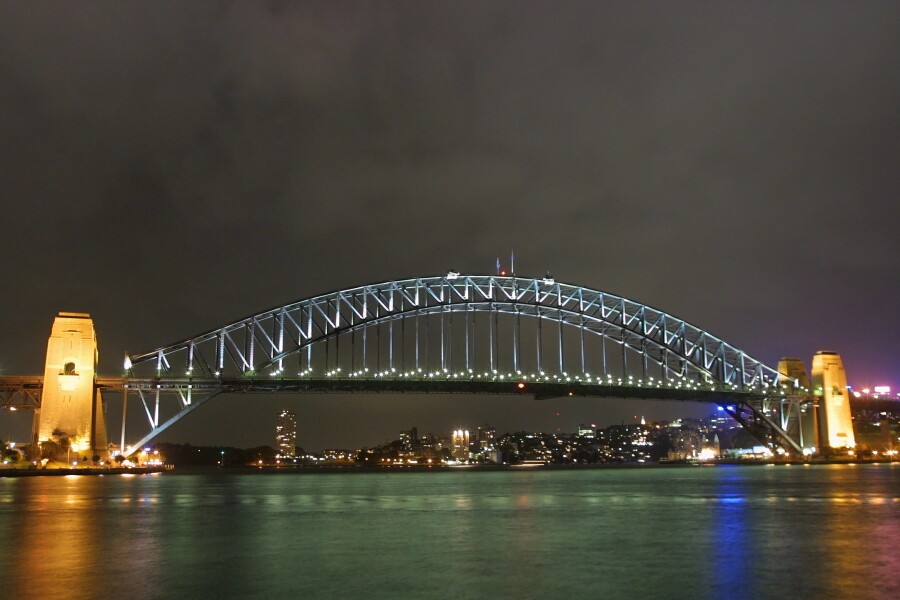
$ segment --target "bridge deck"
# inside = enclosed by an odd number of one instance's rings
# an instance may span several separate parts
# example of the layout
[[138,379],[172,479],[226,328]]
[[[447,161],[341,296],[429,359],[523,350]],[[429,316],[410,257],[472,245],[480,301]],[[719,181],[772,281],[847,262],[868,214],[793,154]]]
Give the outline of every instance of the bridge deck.
[[[519,379],[504,380],[409,378],[233,378],[211,379],[185,378],[131,378],[102,376],[95,379],[98,389],[112,391],[134,390],[149,391],[158,389],[172,392],[189,388],[198,392],[237,393],[432,393],[455,394],[502,394],[528,396],[543,399],[571,396],[603,398],[626,398],[687,401],[713,403],[732,402],[760,398],[758,394],[731,390],[615,385],[572,382],[523,382]],[[39,393],[43,383],[42,376],[0,376],[0,391],[8,393],[18,390],[27,390]]]

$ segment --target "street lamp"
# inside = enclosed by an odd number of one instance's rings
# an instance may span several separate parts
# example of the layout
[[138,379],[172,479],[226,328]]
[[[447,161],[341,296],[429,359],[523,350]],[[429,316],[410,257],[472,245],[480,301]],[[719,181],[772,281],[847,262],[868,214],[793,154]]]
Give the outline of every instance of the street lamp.
[[77,460],[77,456],[81,449],[79,444],[70,442],[67,447],[67,462],[74,465],[78,463],[71,463],[70,458],[70,451],[74,451],[76,455]]

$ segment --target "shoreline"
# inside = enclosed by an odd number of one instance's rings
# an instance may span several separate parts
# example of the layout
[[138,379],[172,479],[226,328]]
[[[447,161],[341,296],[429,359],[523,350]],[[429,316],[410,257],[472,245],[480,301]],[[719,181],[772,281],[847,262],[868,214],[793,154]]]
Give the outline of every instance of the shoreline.
[[742,460],[699,463],[682,461],[676,462],[579,464],[534,464],[446,465],[402,465],[380,466],[352,465],[255,465],[223,467],[198,465],[177,467],[170,465],[125,468],[19,469],[0,469],[0,478],[124,475],[143,475],[161,473],[186,474],[205,474],[218,473],[222,474],[295,475],[331,474],[455,472],[489,472],[506,471],[511,472],[548,471],[616,470],[737,466],[755,467],[766,466],[870,465],[892,465],[890,461],[856,461],[834,460],[810,461],[754,461]]
[[298,475],[325,474],[400,473],[501,472],[555,471],[610,470],[626,470],[709,467],[734,466],[792,466],[892,464],[885,461],[860,461],[856,462],[840,461],[743,461],[730,462],[723,461],[710,463],[669,462],[637,463],[561,464],[541,464],[514,465],[506,464],[439,466],[417,465],[369,466],[363,465],[261,465],[220,467],[214,466],[194,466],[178,467],[171,472],[175,474],[190,474],[219,472],[223,474]]
[[123,467],[107,468],[95,468],[91,467],[77,468],[31,469],[20,469],[16,468],[0,469],[0,478],[7,477],[11,478],[24,477],[92,476],[115,475],[142,475],[172,471],[172,467],[162,466],[152,466],[150,467],[137,467],[127,468]]

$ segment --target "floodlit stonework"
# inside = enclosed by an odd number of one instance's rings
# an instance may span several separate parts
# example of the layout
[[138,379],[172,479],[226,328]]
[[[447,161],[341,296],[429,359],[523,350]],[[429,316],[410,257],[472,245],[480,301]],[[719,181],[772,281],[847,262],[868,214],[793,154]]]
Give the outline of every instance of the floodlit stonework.
[[820,351],[813,357],[812,370],[813,393],[819,398],[819,413],[820,443],[835,448],[854,448],[855,440],[850,407],[850,392],[847,388],[847,380],[841,357],[836,352]]
[[37,424],[38,442],[68,438],[71,450],[79,456],[92,456],[96,453],[105,458],[108,452],[104,416],[100,395],[94,384],[98,356],[96,336],[90,314],[61,312],[55,319],[50,337],[48,341],[41,406]]

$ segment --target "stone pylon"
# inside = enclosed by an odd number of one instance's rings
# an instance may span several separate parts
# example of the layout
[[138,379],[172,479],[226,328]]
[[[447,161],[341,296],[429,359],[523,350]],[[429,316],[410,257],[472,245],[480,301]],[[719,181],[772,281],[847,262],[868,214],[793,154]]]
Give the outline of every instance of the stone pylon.
[[72,453],[79,457],[98,455],[104,460],[108,458],[108,448],[102,399],[94,381],[98,359],[96,335],[90,314],[61,312],[54,320],[52,331],[48,341],[41,406],[36,418],[37,442],[68,438]]
[[819,433],[820,445],[835,448],[855,448],[855,438],[850,407],[850,392],[847,386],[847,380],[841,357],[837,353],[829,351],[820,351],[813,357],[812,370],[812,389],[819,402]]
[[[797,406],[796,413],[792,415],[796,422],[791,423],[789,429],[790,435],[799,436],[798,442],[803,448],[812,450],[821,446],[818,433],[818,401],[804,402]],[[780,358],[777,368],[779,372],[797,381],[805,396],[811,393],[811,383],[806,368],[802,359],[793,357]]]

